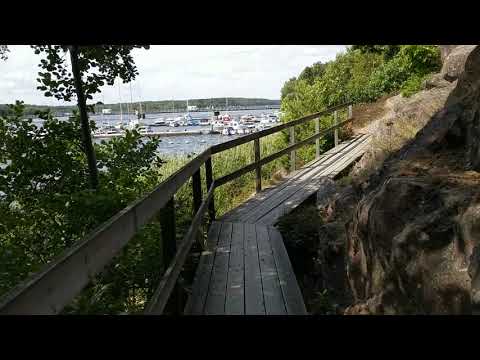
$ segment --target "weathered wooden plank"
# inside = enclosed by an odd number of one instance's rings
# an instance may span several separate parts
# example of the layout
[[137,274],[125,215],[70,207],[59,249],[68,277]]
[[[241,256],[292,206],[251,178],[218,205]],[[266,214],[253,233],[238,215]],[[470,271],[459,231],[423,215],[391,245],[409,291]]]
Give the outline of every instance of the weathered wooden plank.
[[[254,142],[254,159],[255,163],[259,163],[260,159],[261,159],[260,148],[260,139],[255,139]],[[259,193],[261,190],[261,165],[257,165],[255,170],[256,172],[256,193]]]
[[[293,172],[296,170],[296,151],[294,150],[293,149],[290,153],[290,171]],[[290,145],[295,145],[295,129],[296,128],[292,127],[290,129],[290,136],[289,134],[290,140]],[[318,135],[318,134],[319,133],[315,134]]]
[[[210,188],[213,183],[213,179],[212,160],[210,156],[206,161],[205,163],[206,183],[208,189]],[[215,212],[214,197],[212,197],[212,201],[211,199],[208,209],[209,217],[209,223],[211,224],[215,219]]]
[[314,176],[296,192],[282,203],[256,220],[257,223],[273,225],[277,222],[280,217],[293,210],[309,197],[320,189],[326,177],[333,177],[346,168],[360,156],[363,154],[368,144],[368,139],[364,138],[359,146],[361,147],[343,157],[337,162],[331,165],[321,173]]
[[244,264],[245,268],[245,315],[265,315],[265,311],[260,264],[255,225],[251,224],[244,224],[245,262]]
[[243,315],[245,311],[244,306],[244,223],[233,223],[232,230],[232,237],[230,251],[230,255],[228,271],[227,290],[226,295],[225,314],[230,315]]
[[[175,218],[175,210],[174,197],[172,197],[170,201],[160,210],[159,214],[161,229],[161,243],[163,247],[163,264],[165,269],[169,267],[176,254],[177,248]],[[174,314],[177,314],[181,312],[181,308],[179,304],[179,289],[177,285],[173,290],[169,302],[169,311]]]
[[[260,198],[260,194],[248,200],[238,208],[234,209],[221,219],[227,219],[233,221],[238,221],[257,222],[267,224],[274,224],[277,219],[284,214],[294,209],[300,203],[314,192],[317,188],[309,186],[312,181],[315,185],[318,178],[329,175],[329,172],[337,172],[342,170],[353,161],[348,157],[349,151],[357,146],[359,142],[364,142],[365,137],[361,135],[352,140],[342,143],[336,148],[331,149],[327,152],[322,154],[322,158],[313,161],[294,173],[291,177],[267,193]],[[356,151],[361,154],[366,149],[363,147]],[[302,182],[299,182],[299,178],[311,176]],[[301,192],[306,190],[304,194],[295,195],[299,191]],[[283,206],[287,203],[291,203],[293,206]],[[258,217],[252,220],[253,215]],[[290,196],[295,198],[290,200]],[[257,214],[261,214],[260,218]],[[288,189],[289,192],[284,192]]]
[[220,220],[223,221],[235,222],[242,221],[242,216],[248,213],[254,209],[258,206],[263,202],[267,200],[270,194],[272,194],[277,191],[274,186],[273,188],[266,189],[262,190],[262,192],[247,200],[243,203],[228,212],[221,217]]
[[278,230],[269,225],[268,229],[270,241],[272,247],[274,259],[275,261],[281,289],[285,300],[286,310],[289,315],[306,315],[307,313],[302,294],[301,292],[286,250],[283,241],[282,237]]
[[361,140],[357,142],[357,147],[353,150],[347,154],[331,168],[329,176],[333,178],[342,171],[350,165],[360,157],[362,156],[367,149],[371,138],[369,135],[364,135]]
[[259,252],[260,267],[262,282],[263,292],[266,314],[269,315],[279,315],[286,314],[286,307],[281,289],[276,267],[270,242],[268,230],[266,226],[256,225],[257,241]]
[[292,211],[322,187],[322,183],[327,180],[324,178],[332,178],[342,171],[354,162],[357,158],[363,154],[369,141],[362,140],[362,142],[357,149],[348,153],[336,162],[324,169],[322,173],[318,173],[302,185],[299,190],[292,195],[277,206],[262,216],[256,219],[256,223],[271,225],[274,225],[280,218],[282,216]]
[[222,225],[217,246],[215,249],[215,255],[213,268],[204,311],[206,315],[213,315],[217,314],[220,315],[225,313],[225,303],[228,271],[232,229],[232,223],[225,222]]
[[248,213],[246,217],[242,218],[242,221],[254,223],[263,216],[285,201],[296,192],[298,191],[308,183],[310,179],[316,176],[324,176],[328,167],[338,161],[343,156],[346,150],[350,151],[351,147],[354,147],[356,143],[347,143],[345,147],[340,151],[335,152],[328,160],[321,163],[304,172],[293,181],[289,183],[286,187],[282,187],[270,197],[254,210]]
[[209,248],[208,250],[202,252],[196,272],[191,295],[188,300],[184,312],[185,314],[198,315],[203,314],[205,304],[212,271],[215,253],[215,246],[217,245],[222,223],[218,222],[213,222],[209,230],[207,243]]
[[[338,128],[335,128],[334,133],[334,145],[335,147],[338,146],[339,140],[338,132]],[[336,111],[334,111],[334,125],[335,127],[338,123],[338,112]]]
[[[282,190],[290,185],[295,184],[299,177],[303,176],[310,171],[317,171],[319,166],[338,153],[338,149],[334,152],[335,149],[330,149],[319,158],[312,161],[301,169],[289,174],[288,178],[280,184],[264,190],[229,212],[222,216],[221,220],[232,221],[244,221],[243,214],[251,214],[252,210],[257,210],[259,205],[265,205],[266,201],[271,201],[274,195],[282,191]],[[341,144],[339,149],[349,145],[349,141]]]
[[240,205],[224,214],[220,219],[222,221],[229,221],[233,222],[241,220],[241,215],[249,212],[270,197],[274,193],[276,192],[279,185],[277,185],[263,190],[259,193],[252,197],[248,199]]

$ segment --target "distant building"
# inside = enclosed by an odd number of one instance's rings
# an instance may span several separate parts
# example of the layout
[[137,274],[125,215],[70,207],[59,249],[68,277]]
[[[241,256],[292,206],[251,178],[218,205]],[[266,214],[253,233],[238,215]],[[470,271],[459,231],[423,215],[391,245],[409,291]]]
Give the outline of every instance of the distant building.
[[112,110],[110,109],[102,109],[102,114],[111,114]]
[[189,105],[188,107],[187,105],[187,111],[196,111],[198,109],[197,106],[193,105]]

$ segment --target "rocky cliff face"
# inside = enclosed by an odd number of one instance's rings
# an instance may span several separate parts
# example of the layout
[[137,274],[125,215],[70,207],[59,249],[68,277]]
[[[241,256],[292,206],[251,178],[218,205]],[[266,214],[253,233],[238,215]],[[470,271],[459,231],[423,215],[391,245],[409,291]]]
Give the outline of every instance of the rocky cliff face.
[[[411,102],[400,103],[390,116],[390,121],[395,121],[399,114],[425,117],[425,125],[411,141],[387,157],[381,166],[375,170],[365,183],[360,200],[347,227],[346,251],[347,275],[356,303],[347,310],[346,314],[470,313],[480,306],[480,172],[480,82],[480,46],[441,46],[444,63],[441,73],[431,79],[424,92]],[[428,105],[429,92],[442,94],[434,112],[417,112]]]

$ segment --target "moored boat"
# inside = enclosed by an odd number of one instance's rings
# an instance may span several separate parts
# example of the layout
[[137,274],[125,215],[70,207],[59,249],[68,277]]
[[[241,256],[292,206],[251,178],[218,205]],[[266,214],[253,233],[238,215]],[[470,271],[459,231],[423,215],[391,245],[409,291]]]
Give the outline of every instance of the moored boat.
[[227,126],[222,130],[222,135],[228,135],[226,136],[234,135],[235,133],[235,129],[234,131],[233,127]]

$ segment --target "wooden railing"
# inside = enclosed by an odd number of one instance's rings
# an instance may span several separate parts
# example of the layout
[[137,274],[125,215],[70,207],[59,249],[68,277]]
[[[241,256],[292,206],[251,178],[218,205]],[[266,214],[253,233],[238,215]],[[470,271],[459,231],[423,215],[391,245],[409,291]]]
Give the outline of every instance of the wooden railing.
[[[17,286],[4,296],[0,302],[0,314],[59,314],[92,279],[103,270],[137,232],[154,217],[160,215],[164,260],[168,266],[154,294],[145,308],[145,314],[162,314],[175,288],[177,280],[195,239],[199,239],[198,232],[208,211],[210,224],[215,218],[214,193],[216,188],[248,172],[256,170],[256,191],[261,191],[261,166],[289,153],[291,157],[291,169],[295,170],[295,150],[316,141],[316,156],[320,155],[319,138],[333,131],[335,135],[335,145],[338,145],[338,129],[353,120],[351,103],[338,106],[289,122],[210,147],[200,154],[162,182],[154,191],[131,204],[96,229],[83,240],[66,250],[43,269]],[[255,159],[253,163],[217,179],[213,179],[212,162],[213,155],[253,140]],[[175,226],[174,197],[177,191],[192,177],[192,183],[194,216],[190,226],[177,250]],[[282,150],[262,158],[260,152],[260,139],[268,135],[275,133],[290,128],[290,145]],[[293,128],[304,123],[316,119],[316,133],[303,141],[295,142]],[[320,132],[319,121],[320,117],[334,113],[334,126]],[[204,164],[207,189],[206,197],[202,197],[201,168]],[[347,119],[338,124],[337,110],[348,108]],[[206,247],[203,239],[200,244],[205,251]]]

